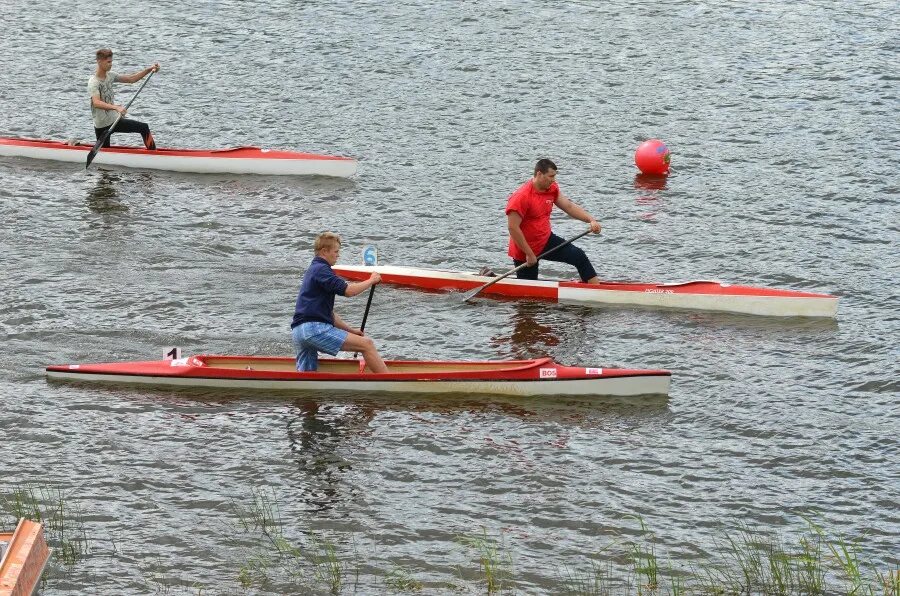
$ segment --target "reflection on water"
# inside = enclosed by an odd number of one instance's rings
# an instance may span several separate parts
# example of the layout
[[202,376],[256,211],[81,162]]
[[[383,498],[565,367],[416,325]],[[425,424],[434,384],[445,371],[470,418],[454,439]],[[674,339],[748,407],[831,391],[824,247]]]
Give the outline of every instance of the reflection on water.
[[120,174],[103,170],[98,170],[94,184],[88,188],[86,200],[89,209],[94,212],[101,215],[128,212],[128,206],[122,203],[119,196],[119,183],[121,179]]
[[667,186],[668,176],[663,176],[639,173],[635,176],[634,185],[636,189],[649,192],[640,195],[635,199],[637,204],[647,210],[640,215],[640,219],[646,221],[654,222],[659,212],[662,210],[663,204],[659,191],[666,190]]
[[506,356],[521,359],[526,359],[544,356],[551,352],[551,348],[559,345],[560,339],[553,327],[538,322],[538,317],[547,315],[546,304],[534,301],[520,301],[513,305],[514,315],[511,322],[511,330],[509,335],[498,335],[491,338],[491,345],[499,350]]
[[783,335],[790,337],[797,337],[807,333],[812,337],[831,337],[839,328],[839,320],[832,318],[810,317],[769,317],[738,313],[703,311],[688,311],[677,309],[659,310],[659,312],[683,313],[679,325],[689,328],[694,332],[720,333],[725,329],[739,329],[744,331],[757,332],[768,337]]
[[667,186],[668,176],[664,176],[640,173],[635,176],[634,183],[635,189],[653,191],[666,190]]
[[313,511],[324,511],[333,508],[341,499],[340,485],[342,473],[350,468],[350,464],[340,453],[354,437],[364,434],[376,411],[367,405],[353,403],[339,404],[323,404],[315,400],[298,399],[294,402],[287,424],[287,433],[291,451],[295,456],[300,469],[306,478],[300,485],[304,494],[299,495]]

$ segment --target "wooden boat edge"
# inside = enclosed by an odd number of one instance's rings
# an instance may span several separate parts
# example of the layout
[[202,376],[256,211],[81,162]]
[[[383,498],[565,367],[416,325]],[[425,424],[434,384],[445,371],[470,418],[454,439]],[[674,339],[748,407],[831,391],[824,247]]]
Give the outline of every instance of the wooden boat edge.
[[0,539],[8,544],[0,560],[0,594],[32,594],[36,592],[44,572],[52,554],[52,549],[47,545],[42,524],[21,517],[13,533],[0,533]]

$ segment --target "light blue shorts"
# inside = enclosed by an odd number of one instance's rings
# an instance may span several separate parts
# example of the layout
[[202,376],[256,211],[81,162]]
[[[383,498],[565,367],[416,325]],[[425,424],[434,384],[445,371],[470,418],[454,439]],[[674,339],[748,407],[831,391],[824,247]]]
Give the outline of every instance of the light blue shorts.
[[320,322],[308,322],[297,326],[292,331],[292,338],[296,354],[296,367],[299,372],[316,371],[318,367],[318,355],[319,351],[335,356],[340,350],[348,336],[348,332],[336,328],[332,325]]

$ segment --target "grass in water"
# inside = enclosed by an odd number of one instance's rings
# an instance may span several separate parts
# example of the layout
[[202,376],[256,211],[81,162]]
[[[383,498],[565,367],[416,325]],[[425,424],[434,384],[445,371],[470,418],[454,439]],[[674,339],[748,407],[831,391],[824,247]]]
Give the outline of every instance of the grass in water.
[[185,594],[189,593],[198,596],[203,596],[203,592],[205,588],[202,584],[195,582],[189,585],[185,585],[174,578],[170,568],[167,568],[160,557],[156,557],[153,561],[147,568],[142,570],[143,577],[148,587],[152,586],[154,594],[166,596],[171,596]]
[[395,591],[400,592],[419,592],[423,590],[423,584],[414,578],[409,570],[403,567],[397,566],[390,570],[385,577],[385,585]]
[[641,535],[648,544],[644,545],[634,542],[629,544],[629,554],[635,576],[638,578],[637,589],[638,594],[648,593],[654,594],[659,586],[659,570],[656,552],[655,537],[648,529],[642,517],[638,515],[633,517],[640,523]]
[[612,563],[608,561],[604,565],[592,559],[589,563],[590,569],[585,572],[566,565],[561,566],[559,573],[560,594],[564,596],[602,596],[612,594],[612,588],[611,579],[613,575]]
[[338,556],[337,549],[333,543],[311,531],[305,532],[305,540],[294,543],[283,534],[283,522],[275,493],[270,490],[254,489],[248,502],[232,503],[237,516],[239,528],[243,530],[245,535],[257,535],[264,540],[262,544],[251,550],[245,563],[241,565],[237,575],[238,583],[245,589],[270,587],[276,580],[309,589],[315,586],[324,586],[333,594],[341,593],[346,583],[348,572],[345,562]]
[[488,594],[493,594],[503,591],[514,591],[515,587],[512,581],[513,572],[512,557],[502,541],[488,535],[486,529],[482,528],[482,533],[478,535],[464,535],[457,538],[458,542],[475,550],[478,556],[485,586]]
[[637,580],[634,586],[627,577],[592,590],[581,590],[581,594],[704,594],[724,595],[729,594],[824,595],[837,593],[857,596],[900,596],[900,572],[894,570],[883,573],[871,566],[868,577],[859,557],[859,545],[841,538],[830,539],[820,527],[807,519],[809,529],[797,539],[796,546],[791,546],[779,535],[753,528],[745,524],[738,524],[736,530],[725,532],[725,538],[718,543],[718,557],[685,570],[669,564],[663,573],[658,562],[656,540],[641,518],[637,517],[640,527],[643,544],[629,542],[625,544],[626,555],[632,566],[631,572]]
[[233,507],[238,517],[238,525],[246,532],[252,532],[259,531],[266,535],[280,536],[281,515],[274,492],[255,488],[251,492],[251,499],[246,504],[233,502]]
[[[586,558],[560,566],[554,593],[569,595],[695,595],[768,594],[803,595],[900,596],[900,568],[878,569],[862,557],[861,541],[830,537],[818,524],[806,518],[807,529],[794,540],[741,523],[725,532],[712,556],[684,568],[662,558],[658,541],[641,516],[634,516],[640,529],[636,540],[619,540]],[[339,552],[338,544],[310,530],[300,531],[298,540],[287,537],[275,491],[254,489],[249,499],[234,503],[237,539],[243,554],[233,576],[241,589],[287,593],[354,593],[360,591],[360,556],[355,552]],[[25,486],[0,495],[0,512],[8,517],[2,525],[13,526],[22,517],[42,523],[56,560],[72,567],[91,552],[82,515],[63,491],[54,488]],[[461,536],[456,540],[476,555],[477,572],[459,568],[462,585],[418,581],[408,569],[396,566],[387,571],[370,570],[369,580],[389,592],[426,592],[440,588],[439,593],[473,590],[493,594],[518,592],[511,552],[503,540],[483,531]],[[175,585],[159,564],[150,571],[159,594],[188,589],[203,593],[203,585]]]
[[10,525],[14,526],[21,517],[43,524],[48,545],[54,549],[53,557],[71,568],[89,553],[89,544],[81,512],[77,508],[60,489],[46,486],[18,486],[8,495],[0,497],[0,509],[11,518]]

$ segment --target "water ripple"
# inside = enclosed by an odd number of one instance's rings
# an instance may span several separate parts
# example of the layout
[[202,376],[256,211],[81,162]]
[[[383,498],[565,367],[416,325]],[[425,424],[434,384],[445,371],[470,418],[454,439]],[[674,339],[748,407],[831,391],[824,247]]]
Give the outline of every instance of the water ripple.
[[[16,455],[0,459],[4,488],[35,481],[63,488],[82,512],[97,551],[68,573],[54,567],[48,592],[118,594],[152,592],[155,567],[176,586],[201,585],[231,592],[252,537],[235,533],[236,509],[261,488],[275,492],[287,535],[298,541],[309,529],[331,537],[349,558],[351,536],[367,569],[404,565],[431,587],[456,578],[469,562],[457,538],[486,531],[506,538],[524,593],[554,592],[560,566],[584,565],[583,555],[638,533],[637,514],[656,532],[660,551],[692,562],[716,552],[722,529],[743,521],[783,533],[803,530],[808,513],[848,537],[861,537],[865,559],[896,566],[899,441],[896,176],[888,148],[898,146],[895,42],[887,26],[897,7],[881,1],[823,9],[817,5],[675,3],[638,9],[621,2],[514,8],[501,4],[265,3],[159,4],[157,19],[147,22],[139,4],[117,6],[117,18],[99,23],[88,12],[11,0],[0,9],[10,33],[0,38],[0,75],[8,108],[0,113],[0,131],[10,135],[92,139],[83,90],[97,39],[115,46],[117,67],[127,71],[158,59],[164,67],[134,104],[133,115],[150,122],[160,145],[202,147],[260,145],[356,156],[361,170],[354,180],[177,174],[0,158],[1,331],[0,430]],[[343,261],[358,263],[363,245],[377,244],[381,262],[470,270],[508,270],[503,202],[542,155],[557,160],[562,189],[602,220],[604,233],[581,242],[604,278],[670,281],[703,278],[833,293],[841,297],[837,321],[778,320],[738,315],[484,299],[463,305],[460,295],[378,287],[366,327],[387,357],[436,359],[553,357],[564,363],[673,369],[672,396],[641,403],[490,399],[485,396],[246,395],[242,392],[139,390],[44,382],[43,367],[53,363],[157,358],[168,345],[190,352],[287,354],[290,310],[316,234],[329,229],[344,235]],[[636,176],[631,154],[641,140],[663,138],[673,151],[674,171],[664,182]],[[336,307],[347,321],[360,321],[366,301],[340,299]],[[41,48],[41,69],[21,56],[24,47]],[[567,236],[581,225],[559,216],[553,227]],[[565,266],[547,263],[545,275],[574,276]],[[536,22],[551,22],[553,35],[532,35]],[[144,23],[141,45],[132,43],[135,22]]]

